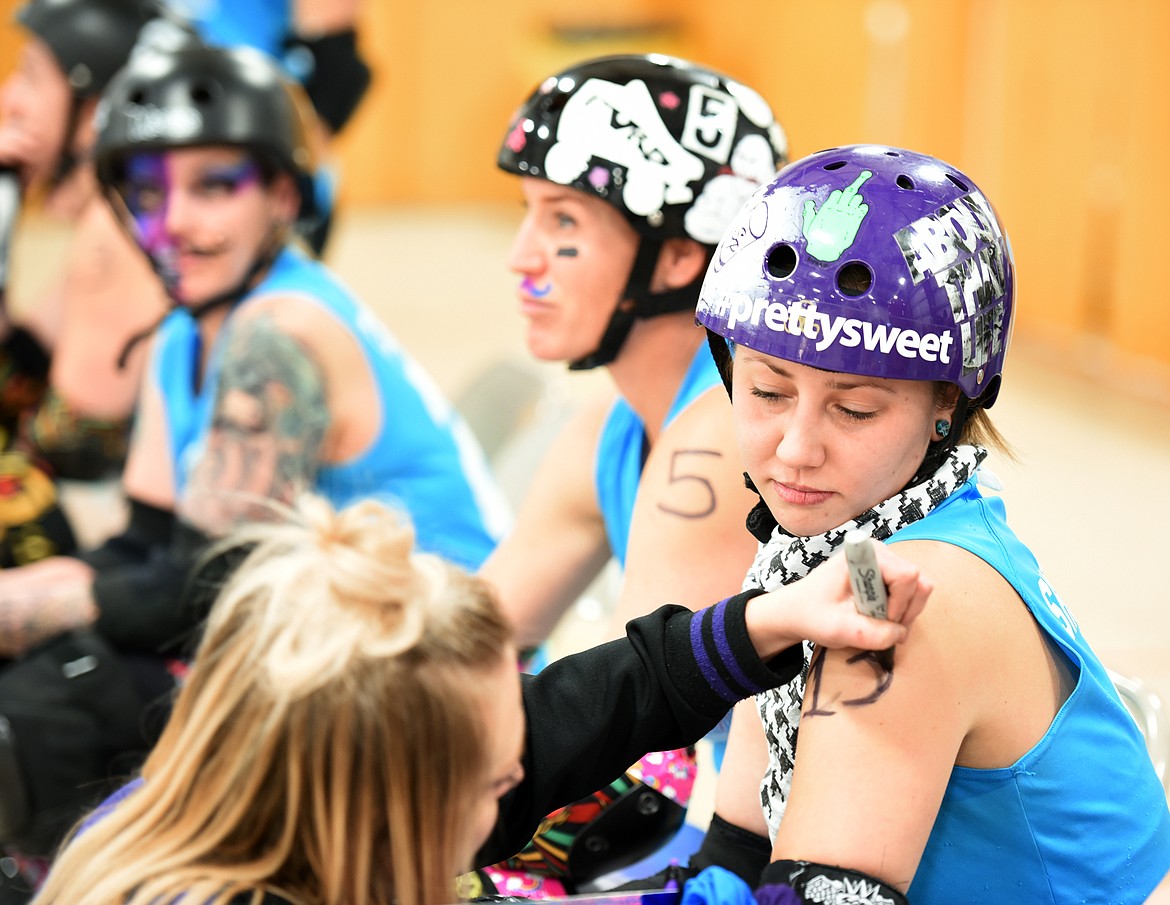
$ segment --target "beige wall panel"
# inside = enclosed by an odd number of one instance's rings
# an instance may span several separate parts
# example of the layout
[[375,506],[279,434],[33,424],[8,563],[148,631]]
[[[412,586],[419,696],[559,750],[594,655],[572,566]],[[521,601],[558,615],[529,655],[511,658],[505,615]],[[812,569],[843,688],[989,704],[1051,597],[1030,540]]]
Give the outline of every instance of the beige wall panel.
[[[515,182],[494,169],[495,151],[515,107],[541,77],[580,59],[604,53],[651,51],[680,54],[711,65],[758,88],[778,112],[796,156],[841,143],[879,141],[934,153],[972,174],[995,202],[1010,231],[1021,272],[1017,337],[1056,348],[1066,360],[1118,379],[1138,377],[1170,387],[1170,308],[1151,279],[1170,245],[1161,178],[1170,167],[1170,4],[1157,0],[836,0],[636,0],[571,3],[564,0],[439,0],[423,3],[365,0],[361,43],[375,70],[374,87],[338,146],[344,202],[354,207],[392,203],[494,202],[518,199]],[[10,18],[16,0],[0,0],[0,72],[10,70],[20,40]]]

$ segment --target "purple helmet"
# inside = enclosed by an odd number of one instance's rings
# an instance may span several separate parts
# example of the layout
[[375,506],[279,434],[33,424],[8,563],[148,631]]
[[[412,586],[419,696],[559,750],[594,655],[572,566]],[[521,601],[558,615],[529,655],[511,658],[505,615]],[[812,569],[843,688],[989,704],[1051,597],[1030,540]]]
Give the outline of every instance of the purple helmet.
[[825,150],[791,164],[754,195],[725,233],[709,267],[697,307],[697,321],[720,336],[766,354],[827,370],[886,378],[947,381],[958,385],[966,396],[989,408],[997,395],[1014,312],[1014,267],[1009,241],[990,202],[967,176],[944,162],[922,154],[884,146],[860,145]]

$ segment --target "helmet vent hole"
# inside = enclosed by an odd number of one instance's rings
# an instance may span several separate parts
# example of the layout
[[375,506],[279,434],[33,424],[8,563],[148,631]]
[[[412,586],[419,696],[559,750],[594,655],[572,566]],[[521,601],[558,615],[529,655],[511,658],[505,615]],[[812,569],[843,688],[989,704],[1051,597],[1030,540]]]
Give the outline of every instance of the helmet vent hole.
[[869,291],[873,282],[873,276],[869,267],[862,263],[854,261],[846,264],[838,271],[836,280],[838,289],[844,296],[855,297],[863,295]]
[[956,177],[955,175],[948,173],[946,177],[962,191],[966,192],[970,191],[970,187],[962,180]]
[[916,187],[914,182],[909,176],[902,174],[896,178],[896,184],[901,188],[905,190],[912,190]]
[[784,279],[791,275],[796,268],[797,260],[797,254],[794,248],[785,242],[774,246],[768,252],[765,264],[768,274],[777,279]]
[[141,89],[137,89],[130,94],[128,98],[129,103],[136,106],[144,106],[146,99],[146,95],[145,91]]
[[846,161],[835,161],[828,164],[824,165],[823,169],[827,171],[833,171],[841,168],[845,165]]
[[896,157],[901,156],[898,151],[888,150],[884,152],[885,156]]
[[194,83],[190,89],[190,95],[191,99],[196,106],[206,106],[213,100],[213,91],[207,84],[201,83]]

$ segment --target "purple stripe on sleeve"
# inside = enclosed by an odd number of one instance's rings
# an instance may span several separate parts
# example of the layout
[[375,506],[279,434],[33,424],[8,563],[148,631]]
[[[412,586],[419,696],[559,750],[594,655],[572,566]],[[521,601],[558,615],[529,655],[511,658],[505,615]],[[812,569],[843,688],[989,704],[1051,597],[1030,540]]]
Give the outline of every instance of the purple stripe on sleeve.
[[725,620],[727,599],[715,605],[712,617],[713,623],[713,632],[717,651],[724,666],[736,682],[745,690],[755,693],[761,690],[758,686],[749,679],[740,666],[733,653],[727,637]]
[[733,703],[739,700],[739,696],[734,694],[719,675],[716,666],[710,659],[703,640],[702,624],[713,612],[727,602],[723,601],[714,608],[702,611],[692,618],[690,628],[692,652],[702,675],[714,692],[728,702]]

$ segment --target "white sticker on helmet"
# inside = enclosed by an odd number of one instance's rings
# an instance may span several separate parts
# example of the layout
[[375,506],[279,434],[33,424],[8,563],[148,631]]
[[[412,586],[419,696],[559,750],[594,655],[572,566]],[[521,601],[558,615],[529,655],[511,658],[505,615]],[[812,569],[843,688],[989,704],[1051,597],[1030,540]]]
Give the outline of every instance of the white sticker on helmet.
[[127,105],[125,113],[127,120],[127,137],[134,142],[140,142],[161,140],[176,141],[184,141],[198,134],[202,130],[203,120],[199,111],[192,107],[181,107],[165,108],[152,105],[132,105]]
[[594,156],[625,167],[622,198],[627,209],[639,217],[660,211],[665,204],[684,204],[695,197],[689,185],[704,175],[704,163],[678,143],[664,124],[644,82],[637,80],[621,85],[600,79],[588,79],[566,103],[558,124],[557,140],[545,157],[545,175],[554,182],[570,184],[581,176]]
[[720,164],[726,164],[735,135],[739,117],[739,108],[734,99],[725,92],[696,84],[690,87],[687,111],[681,141],[683,146]]
[[684,226],[688,234],[698,242],[711,245],[718,243],[729,224],[755,190],[773,175],[775,168],[772,149],[767,139],[758,134],[749,134],[739,141],[730,157],[730,172],[718,175],[708,181],[697,199],[684,215]]

